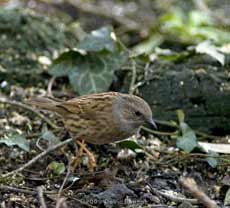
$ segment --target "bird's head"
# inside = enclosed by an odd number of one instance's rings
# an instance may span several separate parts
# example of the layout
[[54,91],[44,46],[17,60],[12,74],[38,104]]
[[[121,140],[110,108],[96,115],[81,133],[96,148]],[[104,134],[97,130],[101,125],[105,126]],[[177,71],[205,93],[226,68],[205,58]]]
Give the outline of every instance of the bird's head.
[[152,116],[152,112],[150,107],[147,102],[142,99],[142,98],[132,95],[128,95],[122,94],[122,95],[116,98],[114,102],[113,109],[113,114],[115,118],[115,119],[122,130],[128,132],[126,133],[134,134],[142,125],[147,124],[156,129],[156,125],[153,120]]

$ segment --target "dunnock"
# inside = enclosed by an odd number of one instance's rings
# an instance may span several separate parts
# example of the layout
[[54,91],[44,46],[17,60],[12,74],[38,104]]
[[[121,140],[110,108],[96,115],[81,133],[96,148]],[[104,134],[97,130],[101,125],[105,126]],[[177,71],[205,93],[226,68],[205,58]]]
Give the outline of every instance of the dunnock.
[[81,151],[85,151],[92,160],[94,160],[94,158],[79,140],[84,140],[89,143],[101,145],[125,139],[137,133],[140,128],[143,124],[147,123],[156,128],[156,126],[152,118],[152,112],[149,106],[142,98],[132,95],[124,94],[116,92],[108,92],[102,93],[81,96],[67,101],[59,102],[43,97],[38,97],[28,102],[31,104],[37,106],[43,109],[55,112],[61,116],[65,127],[72,137],[76,139],[81,147]]

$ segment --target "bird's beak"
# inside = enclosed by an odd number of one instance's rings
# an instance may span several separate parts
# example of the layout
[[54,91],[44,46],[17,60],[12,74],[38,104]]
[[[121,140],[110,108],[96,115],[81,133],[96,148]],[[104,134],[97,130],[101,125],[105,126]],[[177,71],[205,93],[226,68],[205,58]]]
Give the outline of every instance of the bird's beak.
[[157,126],[153,119],[151,119],[147,121],[147,124],[152,128],[157,129]]

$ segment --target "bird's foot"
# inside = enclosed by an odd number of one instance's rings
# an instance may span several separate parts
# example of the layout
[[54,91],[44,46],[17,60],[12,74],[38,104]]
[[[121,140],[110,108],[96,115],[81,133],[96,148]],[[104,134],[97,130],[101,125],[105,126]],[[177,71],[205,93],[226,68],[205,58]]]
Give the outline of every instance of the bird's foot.
[[71,164],[73,173],[75,169],[79,166],[80,166],[81,160],[84,155],[86,155],[88,158],[88,168],[90,172],[93,172],[96,166],[96,159],[93,153],[88,150],[85,145],[84,141],[82,139],[81,143],[80,141],[77,141],[77,143],[79,146],[80,147],[76,155]]
[[81,141],[77,141],[77,143],[80,147],[80,151],[82,149],[84,151],[84,155],[85,155],[87,156],[89,161],[88,162],[88,167],[90,172],[93,172],[96,167],[96,159],[93,153],[88,150],[85,145],[84,141],[80,142]]

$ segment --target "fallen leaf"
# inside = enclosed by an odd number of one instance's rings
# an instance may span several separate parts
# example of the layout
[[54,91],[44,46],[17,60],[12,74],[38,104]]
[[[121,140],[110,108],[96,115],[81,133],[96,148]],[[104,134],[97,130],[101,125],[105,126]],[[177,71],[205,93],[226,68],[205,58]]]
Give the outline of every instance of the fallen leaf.
[[5,136],[4,138],[0,139],[0,143],[4,144],[8,146],[17,146],[25,151],[29,152],[30,150],[29,142],[28,142],[24,136],[16,133],[12,134],[10,134]]

